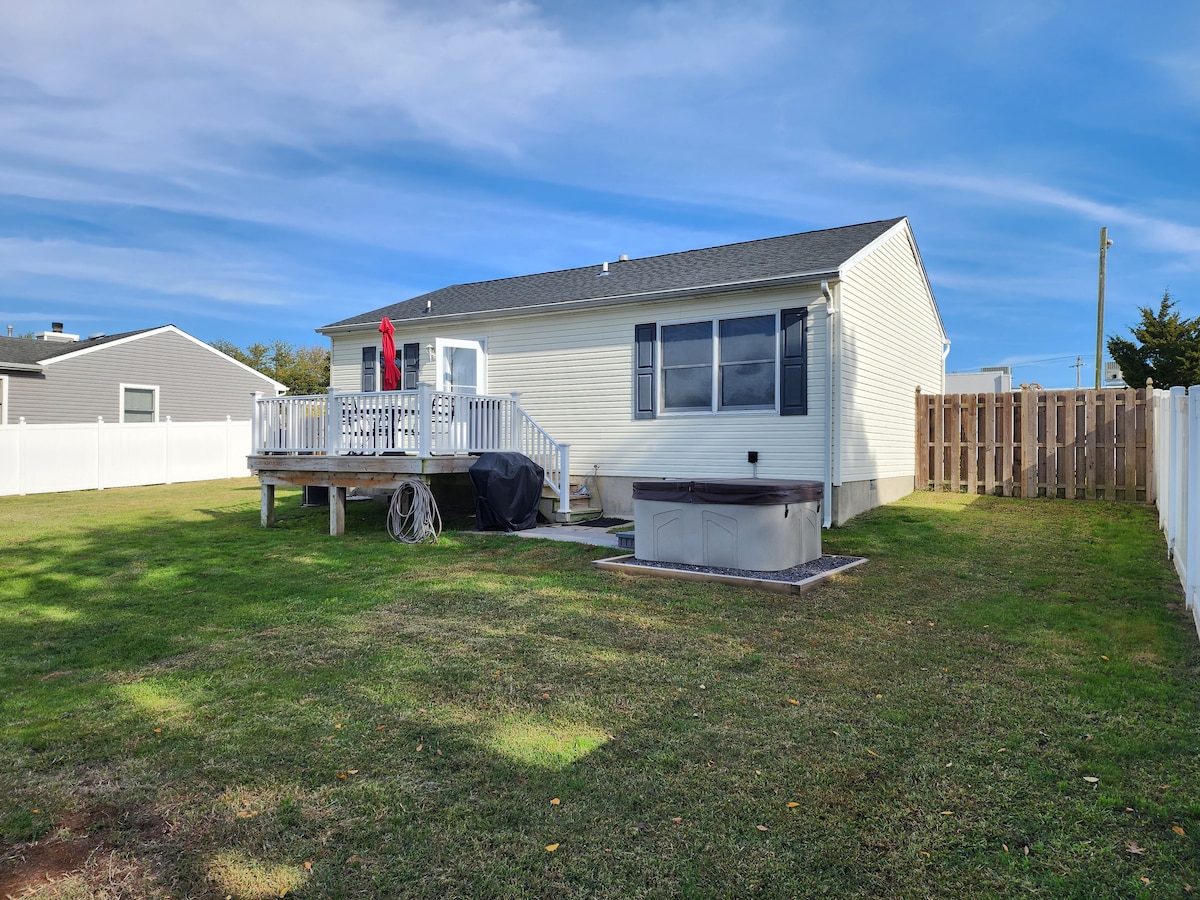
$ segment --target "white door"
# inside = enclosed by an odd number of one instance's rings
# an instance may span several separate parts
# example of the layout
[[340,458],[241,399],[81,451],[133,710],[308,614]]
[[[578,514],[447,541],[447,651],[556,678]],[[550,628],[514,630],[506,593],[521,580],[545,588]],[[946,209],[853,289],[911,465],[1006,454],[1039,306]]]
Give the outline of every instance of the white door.
[[[480,340],[468,340],[436,338],[437,368],[435,390],[460,395],[486,394],[486,366],[485,343]],[[450,398],[436,398],[435,403],[434,439],[439,449],[449,452],[459,452],[473,448],[479,436],[477,405],[467,396]]]
[[486,360],[484,341],[436,338],[437,367],[436,390],[458,393],[481,394],[486,392]]

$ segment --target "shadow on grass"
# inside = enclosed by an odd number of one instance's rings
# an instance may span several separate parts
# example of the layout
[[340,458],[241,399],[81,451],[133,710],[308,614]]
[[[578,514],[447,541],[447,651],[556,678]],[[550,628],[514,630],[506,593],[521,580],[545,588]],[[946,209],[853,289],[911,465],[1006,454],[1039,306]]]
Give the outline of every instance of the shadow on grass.
[[[386,539],[379,506],[351,503],[347,536],[328,538],[324,510],[300,510],[283,498],[276,529],[257,528],[257,493],[216,489],[205,510],[181,487],[177,506],[26,534],[4,557],[0,610],[9,647],[0,671],[5,729],[0,825],[9,844],[45,834],[70,810],[105,803],[135,820],[148,809],[168,823],[167,837],[151,844],[133,826],[112,836],[167,889],[248,897],[307,891],[313,896],[529,896],[905,894],[1136,891],[1148,871],[1158,884],[1183,884],[1196,859],[1172,827],[1196,833],[1195,674],[1196,655],[1145,510],[1046,502],[916,496],[827,535],[828,550],[870,556],[869,565],[813,594],[793,599],[711,585],[628,579],[593,571],[589,561],[610,551],[511,538],[449,534],[436,546],[403,547]],[[1155,848],[1152,858],[1128,853],[1124,840]]]

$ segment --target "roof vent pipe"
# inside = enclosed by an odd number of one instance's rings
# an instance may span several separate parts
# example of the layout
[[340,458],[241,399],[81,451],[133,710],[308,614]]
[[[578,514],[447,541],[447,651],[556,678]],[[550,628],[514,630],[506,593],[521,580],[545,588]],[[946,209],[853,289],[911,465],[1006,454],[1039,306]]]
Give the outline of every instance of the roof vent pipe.
[[619,261],[624,262],[629,260],[629,258],[628,254],[620,254],[619,259]]
[[432,304],[432,300],[427,298],[427,302],[425,311],[427,314],[431,312]]
[[603,276],[609,274],[609,263],[606,261],[602,263],[602,269],[599,275]]
[[7,326],[7,331],[8,337],[12,337],[13,335],[14,328],[11,324]]
[[64,328],[64,324],[61,322],[52,322],[52,333],[63,333]]

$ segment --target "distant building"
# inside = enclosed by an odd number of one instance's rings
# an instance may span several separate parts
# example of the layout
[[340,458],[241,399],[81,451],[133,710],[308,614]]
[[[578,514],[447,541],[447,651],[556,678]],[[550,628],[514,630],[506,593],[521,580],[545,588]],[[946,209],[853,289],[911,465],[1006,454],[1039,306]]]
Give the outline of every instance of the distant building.
[[1102,385],[1105,388],[1117,388],[1128,387],[1124,380],[1119,364],[1111,360],[1107,360],[1104,365],[1104,375]]
[[977,372],[947,372],[945,376],[945,394],[973,393],[1006,393],[1012,391],[1012,375],[1010,366],[983,367]]

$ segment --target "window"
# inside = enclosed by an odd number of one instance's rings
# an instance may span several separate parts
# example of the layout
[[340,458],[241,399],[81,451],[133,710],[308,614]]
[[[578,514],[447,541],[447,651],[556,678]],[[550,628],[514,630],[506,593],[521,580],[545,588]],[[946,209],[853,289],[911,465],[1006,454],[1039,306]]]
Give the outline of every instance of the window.
[[376,390],[376,347],[372,346],[362,347],[361,392],[372,392]]
[[120,389],[120,422],[125,423],[152,423],[158,421],[158,386],[121,384]]
[[650,323],[635,326],[634,418],[653,418],[658,414],[779,410],[779,415],[802,415],[807,413],[807,380],[806,309],[789,309],[774,313],[661,325]]

